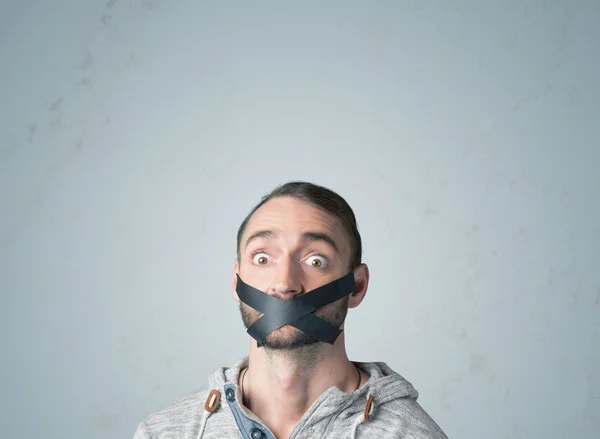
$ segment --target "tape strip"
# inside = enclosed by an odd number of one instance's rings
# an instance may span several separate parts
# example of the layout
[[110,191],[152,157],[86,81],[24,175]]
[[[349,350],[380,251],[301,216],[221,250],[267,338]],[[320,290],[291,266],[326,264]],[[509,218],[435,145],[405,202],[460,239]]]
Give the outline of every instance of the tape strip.
[[243,282],[238,273],[236,290],[241,301],[252,308],[264,314],[247,329],[248,334],[255,338],[260,346],[268,334],[277,329],[288,324],[299,329],[317,339],[326,343],[333,344],[341,332],[339,328],[313,314],[317,309],[334,302],[350,294],[356,290],[356,285],[353,271],[343,277],[315,289],[289,301],[284,301],[261,291]]

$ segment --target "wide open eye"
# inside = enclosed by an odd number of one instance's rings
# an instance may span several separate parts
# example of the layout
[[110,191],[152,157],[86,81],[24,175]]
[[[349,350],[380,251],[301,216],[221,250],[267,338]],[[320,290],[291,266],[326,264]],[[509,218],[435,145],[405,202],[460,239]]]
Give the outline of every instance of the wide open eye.
[[315,268],[323,268],[327,266],[329,262],[328,261],[324,256],[319,255],[315,255],[310,257],[306,260],[307,264],[308,264]]
[[260,251],[255,253],[254,253],[252,258],[253,264],[258,265],[267,265],[270,261],[270,257],[264,252]]

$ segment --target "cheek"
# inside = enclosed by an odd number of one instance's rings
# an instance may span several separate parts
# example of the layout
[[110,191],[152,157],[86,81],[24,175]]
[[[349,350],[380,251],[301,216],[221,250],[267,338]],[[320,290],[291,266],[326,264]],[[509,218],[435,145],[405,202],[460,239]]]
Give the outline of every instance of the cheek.
[[250,324],[257,320],[262,314],[254,309],[247,305],[242,303],[240,306],[240,310],[242,315],[243,320],[247,323]]
[[321,308],[317,311],[317,313],[321,313],[323,315],[332,315],[337,313],[346,308],[347,304],[347,299],[344,298],[329,304]]
[[273,278],[274,272],[274,265],[264,266],[257,266],[253,265],[249,262],[240,267],[240,277],[247,283],[260,290],[265,291]]

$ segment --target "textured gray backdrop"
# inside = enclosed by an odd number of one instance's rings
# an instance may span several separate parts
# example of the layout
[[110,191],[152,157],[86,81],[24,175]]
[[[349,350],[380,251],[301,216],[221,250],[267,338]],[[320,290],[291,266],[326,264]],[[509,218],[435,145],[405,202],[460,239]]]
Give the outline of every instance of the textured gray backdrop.
[[0,2],[0,353],[0,438],[130,438],[140,418],[203,385],[210,370],[232,363],[247,352],[248,340],[229,290],[237,227],[246,213],[274,185],[297,177],[327,185],[344,195],[356,211],[373,279],[365,302],[350,314],[346,332],[352,360],[386,362],[418,387],[423,405],[451,438],[476,439],[594,439],[600,429],[600,103],[600,1],[301,1],[5,1]]

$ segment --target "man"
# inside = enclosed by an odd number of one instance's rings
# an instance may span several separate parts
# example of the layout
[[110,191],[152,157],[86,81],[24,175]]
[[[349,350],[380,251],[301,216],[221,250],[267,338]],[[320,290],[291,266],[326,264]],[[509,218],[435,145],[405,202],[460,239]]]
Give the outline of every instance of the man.
[[343,328],[348,309],[357,307],[365,297],[369,281],[369,269],[361,260],[361,240],[353,211],[343,198],[329,189],[306,182],[290,182],[277,188],[262,199],[240,226],[237,237],[237,257],[234,263],[232,279],[232,297],[239,303],[242,319],[251,338],[249,356],[241,359],[234,366],[215,370],[209,378],[207,386],[152,415],[139,424],[134,439],[160,439],[165,438],[202,439],[401,438],[448,438],[417,402],[418,393],[411,384],[383,363],[352,363],[346,355]]

